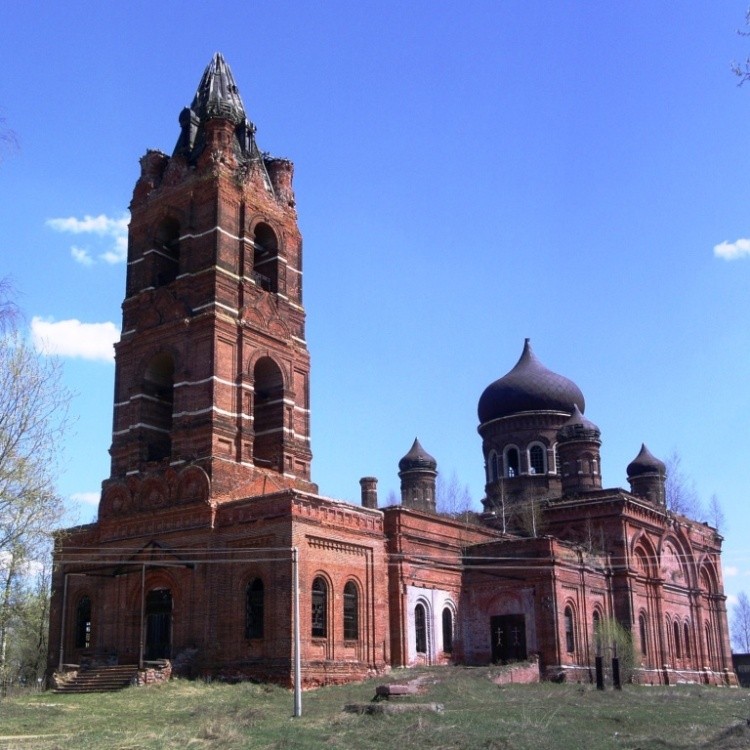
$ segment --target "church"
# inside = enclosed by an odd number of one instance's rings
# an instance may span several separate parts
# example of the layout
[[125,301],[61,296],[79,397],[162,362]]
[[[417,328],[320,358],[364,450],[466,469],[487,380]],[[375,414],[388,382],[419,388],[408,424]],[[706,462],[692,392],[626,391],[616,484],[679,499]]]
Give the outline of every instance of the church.
[[172,154],[148,150],[132,196],[121,338],[116,347],[110,476],[103,481],[97,521],[57,534],[52,588],[49,673],[108,664],[132,665],[134,670],[169,669],[173,674],[273,681],[290,687],[298,678],[307,687],[362,679],[398,666],[528,662],[546,679],[590,681],[595,655],[609,656],[603,625],[615,622],[632,637],[635,682],[734,685],[720,561],[722,538],[714,528],[668,511],[665,505],[665,465],[643,446],[627,468],[629,490],[602,488],[599,428],[587,417],[584,395],[575,383],[543,366],[527,339],[516,365],[486,388],[478,400],[477,468],[486,474],[483,513],[455,516],[436,512],[437,461],[416,440],[398,464],[402,503],[380,507],[375,477],[362,477],[360,505],[325,497],[312,480],[308,354],[302,293],[302,241],[297,222],[292,162],[262,152],[231,71],[221,54],[215,54],[201,79],[191,105],[180,113],[178,139]]

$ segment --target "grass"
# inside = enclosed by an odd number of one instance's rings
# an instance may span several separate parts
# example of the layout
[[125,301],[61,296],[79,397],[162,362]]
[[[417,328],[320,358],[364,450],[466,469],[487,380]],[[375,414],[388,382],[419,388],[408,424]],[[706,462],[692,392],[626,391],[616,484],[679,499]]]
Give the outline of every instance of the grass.
[[[318,689],[303,694],[303,717],[292,719],[292,693],[277,687],[246,683],[233,685],[175,680],[167,684],[107,694],[71,695],[43,693],[5,699],[0,702],[0,750],[88,750],[209,749],[298,750],[407,750],[418,747],[433,750],[644,750],[695,749],[728,750],[750,747],[750,691],[684,685],[670,688],[628,686],[621,692],[598,692],[590,686],[544,684],[497,687],[491,680],[494,669],[453,667],[418,670],[396,670],[386,677],[359,684]],[[419,675],[424,692],[401,702],[441,702],[444,712],[370,716],[343,712],[344,704],[371,701],[378,683],[410,681]]]

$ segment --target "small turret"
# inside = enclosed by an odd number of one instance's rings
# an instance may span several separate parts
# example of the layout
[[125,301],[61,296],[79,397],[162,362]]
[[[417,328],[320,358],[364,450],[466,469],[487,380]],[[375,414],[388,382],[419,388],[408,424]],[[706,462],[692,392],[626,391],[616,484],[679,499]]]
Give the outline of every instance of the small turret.
[[424,450],[416,437],[410,451],[399,461],[399,476],[401,480],[401,503],[403,507],[434,513],[436,512],[436,493],[437,461]]
[[558,429],[558,457],[560,465],[562,488],[563,495],[568,495],[601,489],[600,445],[600,429],[592,422],[584,417],[576,404],[572,416]]
[[627,474],[632,494],[646,499],[657,505],[665,505],[666,499],[666,465],[652,454],[643,443],[638,456],[627,466]]

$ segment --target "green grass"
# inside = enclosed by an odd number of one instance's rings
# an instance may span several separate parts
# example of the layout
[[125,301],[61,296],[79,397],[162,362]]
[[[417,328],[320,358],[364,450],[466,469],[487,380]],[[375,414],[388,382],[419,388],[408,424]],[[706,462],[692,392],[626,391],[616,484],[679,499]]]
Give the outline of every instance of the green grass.
[[[85,695],[34,694],[0,701],[0,750],[95,750],[200,749],[317,750],[408,750],[413,747],[434,750],[638,750],[692,749],[731,750],[750,747],[750,691],[686,685],[668,688],[627,686],[622,692],[598,692],[590,686],[548,684],[498,687],[491,680],[494,668],[450,668],[394,671],[386,677],[360,684],[320,689],[303,694],[303,717],[292,718],[292,693],[281,688],[246,683],[233,685],[176,680],[161,686],[128,689],[118,693]],[[370,702],[377,684],[412,680],[422,676],[423,694],[400,701],[443,703],[443,713],[409,713],[401,715],[360,715],[343,712],[345,704]]]

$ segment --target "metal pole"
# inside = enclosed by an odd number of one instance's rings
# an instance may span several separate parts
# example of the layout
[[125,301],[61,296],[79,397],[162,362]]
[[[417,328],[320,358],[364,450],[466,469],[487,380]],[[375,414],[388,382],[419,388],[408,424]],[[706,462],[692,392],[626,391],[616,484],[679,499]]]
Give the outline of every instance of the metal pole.
[[143,670],[144,642],[144,629],[145,607],[145,564],[142,565],[141,588],[141,599],[140,618],[139,641],[139,670]]
[[64,580],[63,595],[61,615],[60,640],[59,653],[59,658],[58,671],[63,672],[64,656],[64,644],[66,632],[65,624],[66,624],[67,597],[68,581],[68,573],[64,573]]
[[301,717],[302,713],[301,667],[300,615],[299,610],[299,581],[298,548],[293,546],[292,551],[293,585],[293,617],[294,639],[294,717]]

